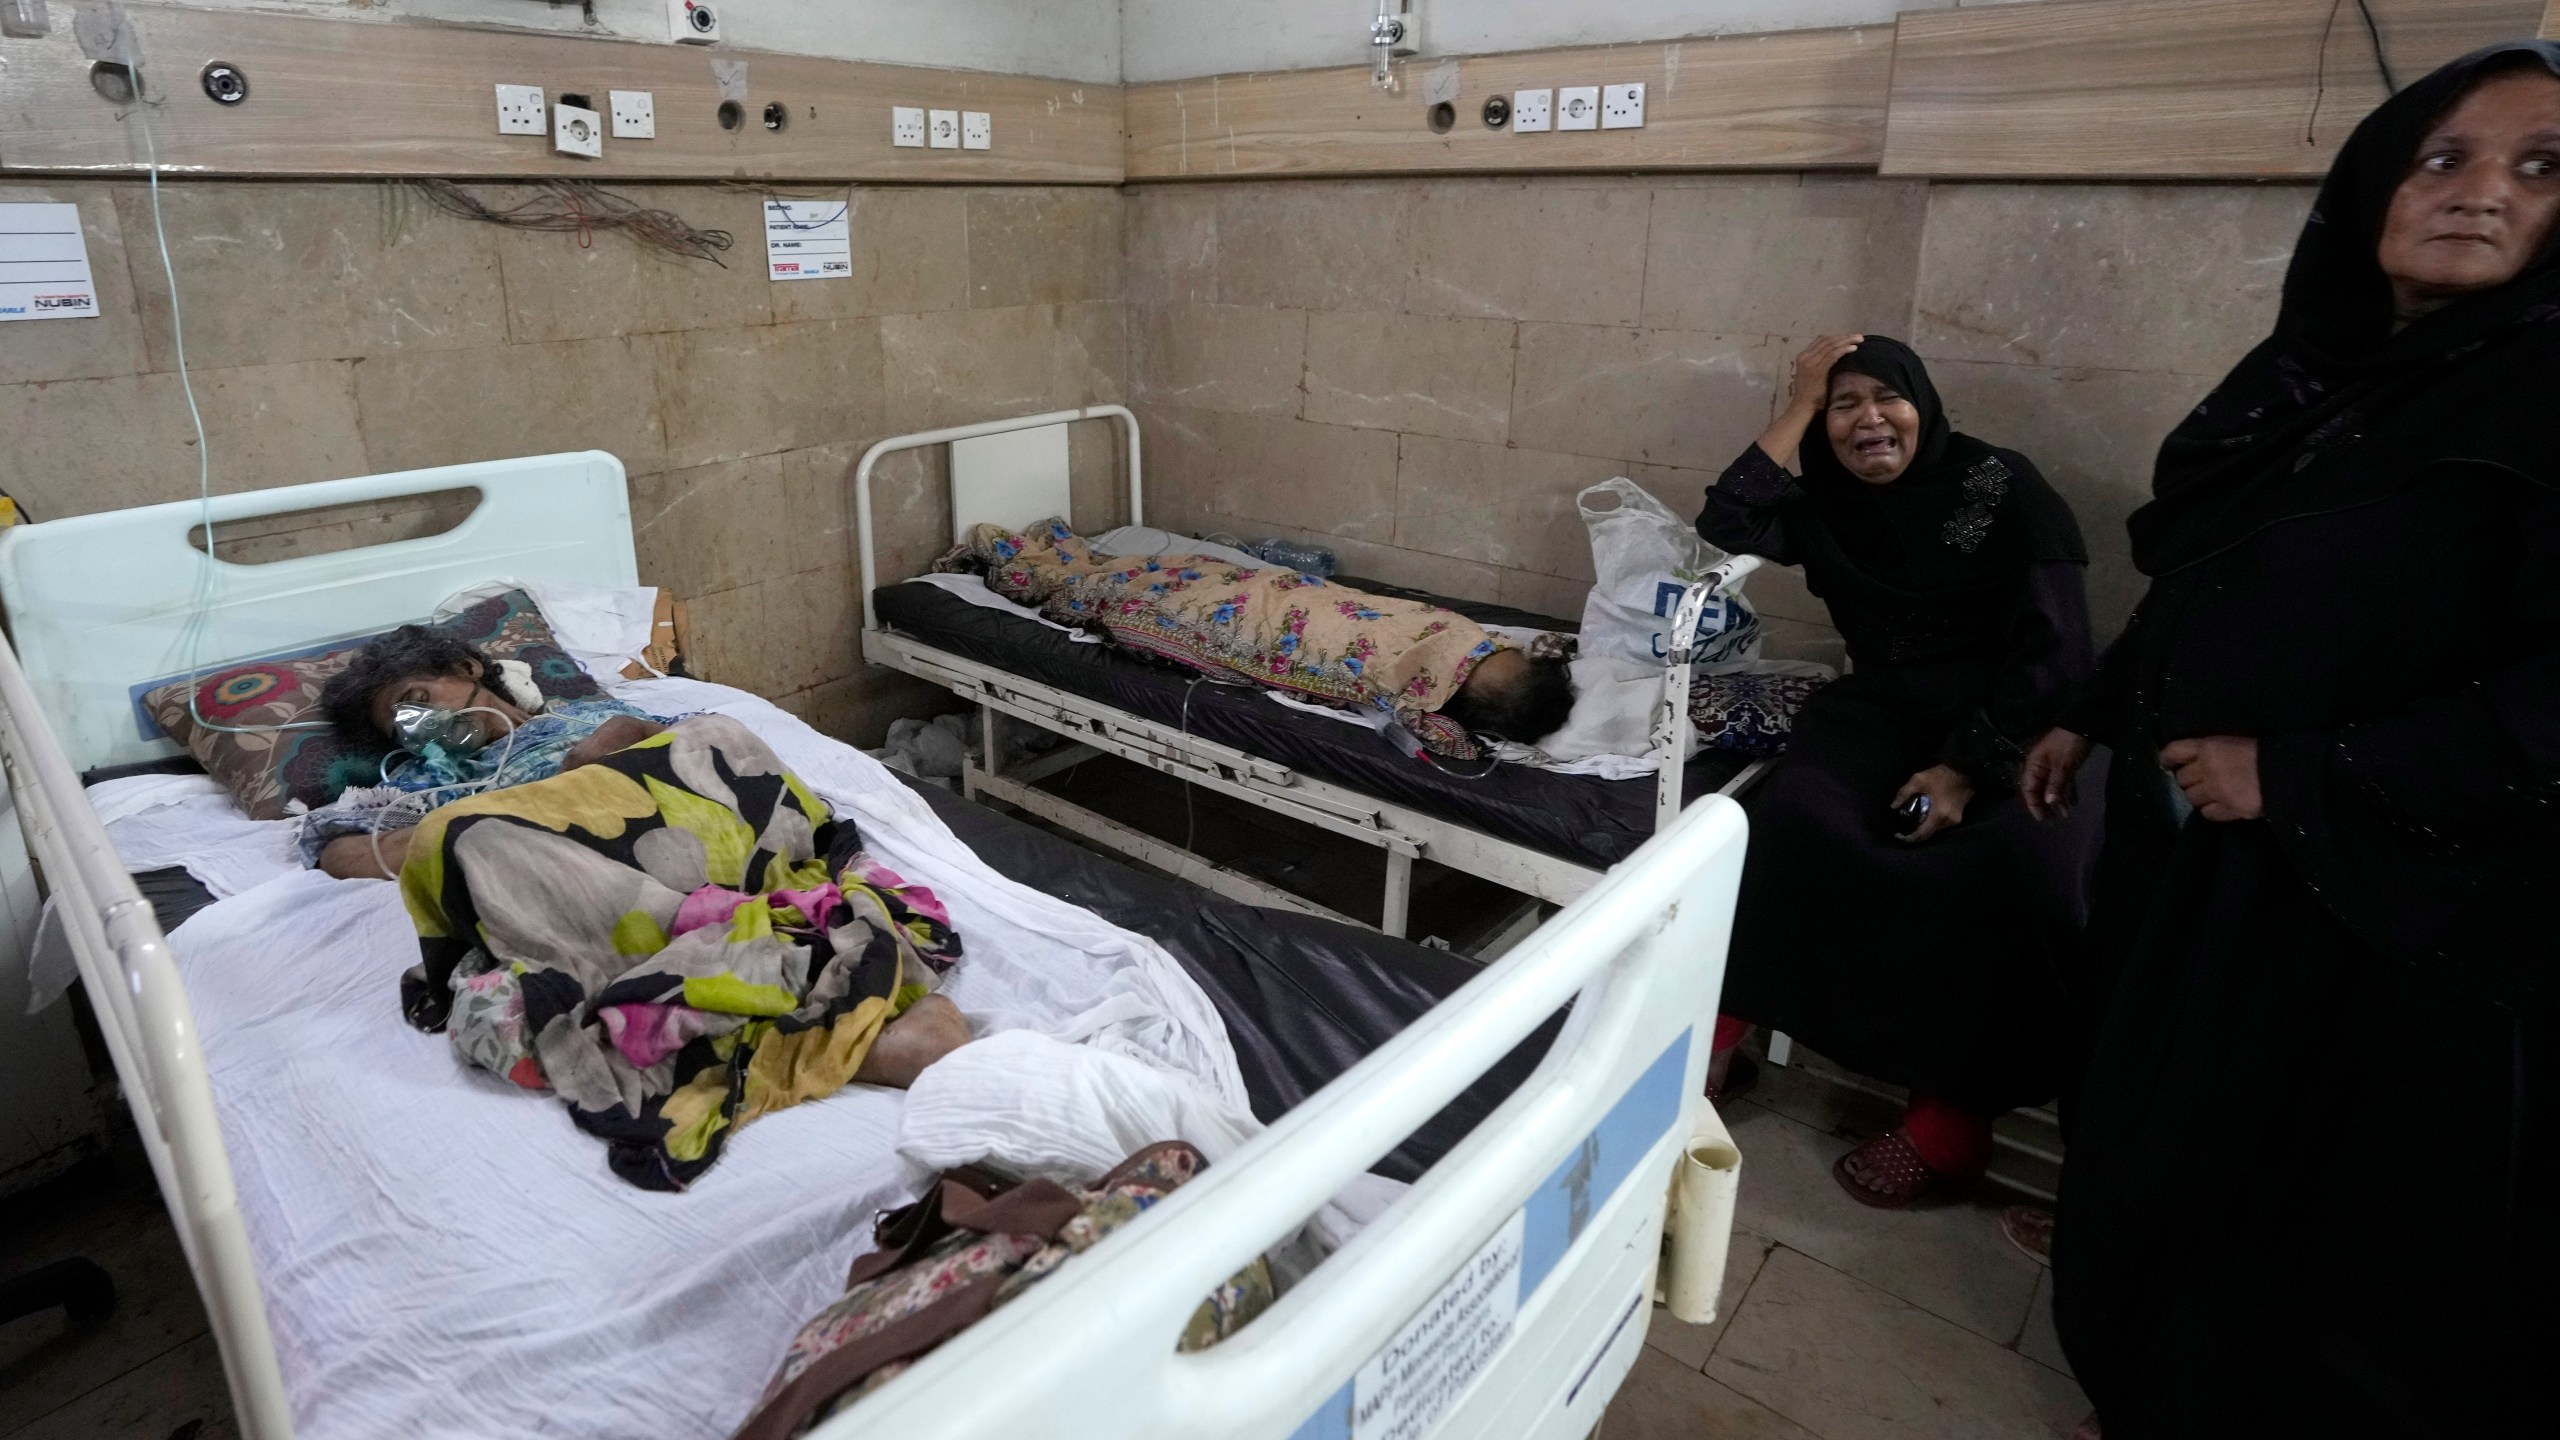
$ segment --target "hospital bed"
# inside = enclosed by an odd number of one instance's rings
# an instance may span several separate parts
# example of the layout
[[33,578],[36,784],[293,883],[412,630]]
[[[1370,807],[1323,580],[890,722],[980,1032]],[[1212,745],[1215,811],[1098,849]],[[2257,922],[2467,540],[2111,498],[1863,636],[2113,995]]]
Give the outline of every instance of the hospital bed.
[[[1136,417],[1122,405],[1101,405],[889,437],[868,448],[855,470],[866,658],[939,684],[978,710],[985,760],[967,765],[963,788],[1010,804],[1203,886],[1259,905],[1353,917],[1077,805],[1035,782],[1099,754],[1109,754],[1385,852],[1385,885],[1379,929],[1401,936],[1408,921],[1413,861],[1426,858],[1553,904],[1572,900],[1703,794],[1740,795],[1766,764],[1723,750],[1688,756],[1691,650],[1677,646],[1669,657],[1648,729],[1652,781],[1614,781],[1514,766],[1445,768],[1412,760],[1375,733],[1272,704],[1265,693],[1199,684],[1152,663],[1073,643],[1051,627],[955,599],[951,591],[882,572],[871,489],[876,466],[890,455],[945,445],[953,541],[987,520],[1016,528],[1069,512],[1068,422],[1107,419],[1121,430],[1130,525],[1145,524],[1142,441]],[[1704,609],[1760,565],[1758,557],[1736,555],[1686,588],[1667,620],[1667,634],[1694,636]],[[1070,744],[1007,770],[998,734],[1005,721],[1021,721],[1064,737]],[[1385,586],[1388,592],[1438,602],[1486,623],[1548,628],[1543,617]]]
[[[244,1435],[542,1433],[674,1435],[704,1428],[613,1408],[638,1380],[735,1387],[738,1416],[807,1309],[782,1293],[786,1272],[837,1276],[872,1208],[918,1177],[865,1171],[896,1096],[852,1092],[768,1117],[682,1197],[622,1188],[556,1106],[462,1073],[442,1044],[404,1029],[390,985],[406,931],[392,889],[285,873],[213,905],[164,938],[80,776],[172,753],[136,727],[133,685],[208,662],[281,654],[425,616],[448,595],[497,578],[629,586],[636,579],[622,466],[592,451],[291,487],[56,521],[0,535],[0,584],[15,642],[0,648],[0,759],[211,1321]],[[1667,1186],[1676,1168],[1732,1158],[1700,1093],[1746,829],[1738,805],[1717,797],[1693,806],[1507,955],[1159,1207],[815,1432],[821,1435],[1298,1438],[1587,1435],[1636,1356],[1662,1263]],[[1148,941],[999,878],[876,764],[744,693],[701,686],[638,695],[739,714],[910,875],[976,877],[953,911],[966,933],[1007,906],[1003,945],[1036,945],[1062,985],[1083,957],[1142,952]],[[1527,1080],[1358,1235],[1237,1337],[1207,1352],[1178,1356],[1173,1344],[1201,1294],[1302,1223],[1562,1011],[1561,1027]],[[214,561],[187,541],[194,526],[474,488],[479,508],[445,534],[261,565]],[[381,1385],[423,1373],[487,1406],[473,1426],[383,1419]],[[580,1372],[545,1374],[508,1348],[518,1316],[553,1311],[581,1338]],[[1687,1293],[1713,1298],[1722,1220],[1688,1227]],[[430,1354],[364,1348],[423,1311],[449,1314]],[[628,1249],[556,1259],[515,1231],[539,1218],[579,1244],[608,1235]],[[510,1264],[456,1265],[452,1236],[548,1264],[537,1286]],[[739,1313],[741,1283],[764,1330],[741,1347],[707,1317]],[[305,916],[360,915],[368,933],[262,922],[296,904]],[[710,1288],[703,1262],[733,1257],[747,1279]],[[478,1130],[446,1136],[446,1107],[472,1107]],[[1009,707],[1029,704],[991,673],[978,683]],[[352,1056],[313,1043],[332,1026]]]

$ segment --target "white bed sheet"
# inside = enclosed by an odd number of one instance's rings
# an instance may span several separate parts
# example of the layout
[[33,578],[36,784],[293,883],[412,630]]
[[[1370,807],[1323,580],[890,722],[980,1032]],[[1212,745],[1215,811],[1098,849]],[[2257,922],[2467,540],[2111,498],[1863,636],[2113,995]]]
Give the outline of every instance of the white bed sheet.
[[[863,1086],[765,1118],[735,1136],[720,1163],[682,1195],[639,1191],[609,1173],[603,1143],[576,1130],[562,1105],[459,1065],[442,1037],[414,1032],[399,1017],[396,977],[416,959],[415,937],[391,883],[335,881],[308,871],[182,786],[119,798],[103,786],[101,798],[123,812],[111,832],[162,864],[221,865],[229,893],[171,936],[195,1011],[301,1440],[516,1436],[667,1440],[726,1435],[745,1415],[794,1329],[836,1295],[877,1210],[914,1196],[927,1172],[895,1155],[903,1096]],[[615,691],[661,715],[716,709],[743,720],[862,833],[875,856],[943,897],[968,948],[944,989],[983,1034],[1024,1028],[1131,1056],[1173,1073],[1239,1112],[1248,1109],[1231,1047],[1208,999],[1159,945],[992,872],[882,766],[745,692],[688,680],[641,680]],[[191,812],[207,821],[196,854],[177,838]]]

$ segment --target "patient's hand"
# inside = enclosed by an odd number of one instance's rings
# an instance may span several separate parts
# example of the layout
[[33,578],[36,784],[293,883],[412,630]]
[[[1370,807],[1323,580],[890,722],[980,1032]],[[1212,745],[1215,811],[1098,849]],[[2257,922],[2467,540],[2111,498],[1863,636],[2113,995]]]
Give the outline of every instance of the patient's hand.
[[318,869],[335,878],[396,879],[405,862],[414,830],[402,828],[375,835],[362,834],[343,836],[326,844],[318,856]]
[[592,763],[612,753],[627,748],[662,731],[667,727],[628,716],[617,716],[607,722],[567,752],[561,769],[566,770]]
[[1914,830],[1898,838],[1908,843],[1925,842],[1939,832],[1960,824],[1973,793],[1971,782],[1953,767],[1941,764],[1913,774],[1896,793],[1889,808],[1898,808],[1916,795],[1927,794],[1930,799],[1930,810]]

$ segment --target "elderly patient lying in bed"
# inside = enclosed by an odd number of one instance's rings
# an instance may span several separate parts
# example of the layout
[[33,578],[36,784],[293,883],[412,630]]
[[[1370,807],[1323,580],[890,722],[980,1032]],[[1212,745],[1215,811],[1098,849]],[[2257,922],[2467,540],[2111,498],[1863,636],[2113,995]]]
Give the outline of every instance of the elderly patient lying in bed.
[[991,589],[1065,624],[1101,631],[1122,646],[1216,676],[1239,679],[1338,707],[1387,714],[1434,754],[1474,759],[1474,734],[1532,745],[1565,725],[1574,704],[1567,658],[1515,650],[1463,615],[1421,602],[1373,595],[1314,575],[1205,555],[1113,557],[1098,554],[1062,520],[1050,519],[1019,533],[982,523],[945,564],[983,571]]
[[680,1189],[716,1160],[726,1134],[765,1113],[832,1093],[849,1080],[901,1087],[970,1038],[966,1021],[934,985],[962,954],[939,899],[870,859],[850,821],[839,821],[747,726],[718,713],[667,721],[611,699],[549,701],[462,643],[408,626],[366,646],[323,696],[334,724],[393,753],[384,784],[307,817],[305,846],[332,875],[397,878],[424,957],[402,981],[403,1011],[419,1029],[448,1031],[461,1058],[528,1088],[557,1092],[580,1126],[608,1141],[614,1171],[644,1188]]

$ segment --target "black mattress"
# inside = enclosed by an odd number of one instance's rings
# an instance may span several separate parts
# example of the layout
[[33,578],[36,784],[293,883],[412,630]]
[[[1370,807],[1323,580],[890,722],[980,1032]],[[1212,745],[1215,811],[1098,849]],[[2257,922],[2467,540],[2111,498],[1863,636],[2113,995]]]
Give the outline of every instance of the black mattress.
[[[1273,1121],[1356,1063],[1481,972],[1471,960],[1365,929],[1296,912],[1255,908],[1136,870],[934,786],[910,782],[961,840],[993,869],[1027,886],[1073,903],[1163,944],[1208,995],[1225,1023],[1257,1118]],[[1551,1020],[1371,1169],[1392,1179],[1415,1179],[1514,1091],[1552,1043],[1560,1018]]]
[[[1078,643],[1058,631],[1012,614],[969,603],[933,585],[907,581],[874,591],[881,622],[925,644],[1161,722],[1379,798],[1402,804],[1583,865],[1603,870],[1630,855],[1653,832],[1653,779],[1612,781],[1510,765],[1441,767],[1416,761],[1368,730],[1273,703],[1259,687],[1192,684],[1193,672],[1104,645]],[[1570,630],[1574,627],[1534,614],[1345,577],[1343,583],[1375,593],[1425,600],[1487,623]],[[1737,752],[1704,751],[1687,765],[1683,799],[1692,800],[1723,787],[1750,762]]]

